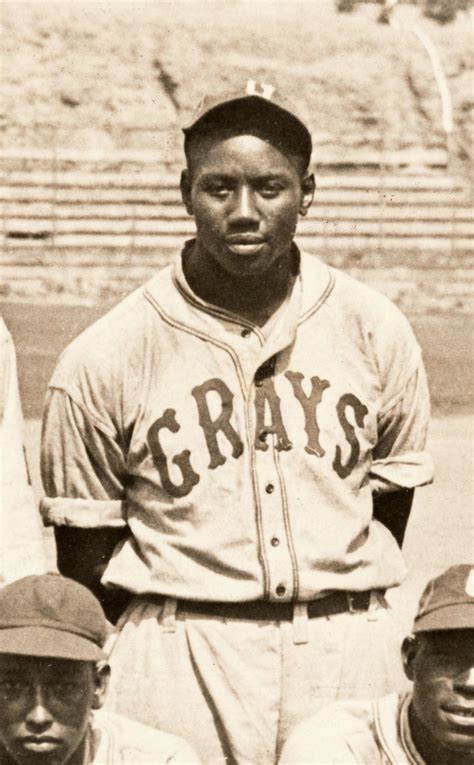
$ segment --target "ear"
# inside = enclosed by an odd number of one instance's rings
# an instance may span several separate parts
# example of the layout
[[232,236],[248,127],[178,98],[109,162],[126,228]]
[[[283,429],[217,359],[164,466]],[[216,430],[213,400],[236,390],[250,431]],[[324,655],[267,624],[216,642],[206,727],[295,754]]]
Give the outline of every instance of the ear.
[[191,182],[189,170],[186,169],[182,171],[180,179],[180,187],[182,199],[188,214],[192,216],[194,214],[193,209],[191,198]]
[[412,681],[414,680],[414,668],[415,660],[421,648],[421,644],[418,638],[414,635],[410,635],[403,640],[402,647],[402,656],[404,671],[407,678]]
[[308,210],[312,203],[316,187],[315,177],[313,173],[308,173],[302,178],[301,185],[302,195],[299,210],[299,214],[302,216],[306,216]]
[[94,709],[99,709],[103,706],[107,692],[110,675],[110,666],[105,662],[98,662],[94,668],[94,687],[95,685],[92,707]]

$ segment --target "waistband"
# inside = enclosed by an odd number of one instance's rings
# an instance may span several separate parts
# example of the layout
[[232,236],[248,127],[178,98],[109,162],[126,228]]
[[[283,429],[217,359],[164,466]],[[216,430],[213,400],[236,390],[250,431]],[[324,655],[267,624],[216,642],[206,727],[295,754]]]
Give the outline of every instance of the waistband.
[[[282,603],[265,601],[231,602],[196,601],[190,600],[177,600],[177,613],[182,612],[207,616],[213,616],[226,619],[255,620],[262,621],[293,621],[295,604],[291,602]],[[305,602],[309,619],[333,615],[346,612],[368,611],[371,603],[371,596],[373,592],[379,592],[383,596],[383,591],[370,591],[356,592],[338,591],[316,600]]]

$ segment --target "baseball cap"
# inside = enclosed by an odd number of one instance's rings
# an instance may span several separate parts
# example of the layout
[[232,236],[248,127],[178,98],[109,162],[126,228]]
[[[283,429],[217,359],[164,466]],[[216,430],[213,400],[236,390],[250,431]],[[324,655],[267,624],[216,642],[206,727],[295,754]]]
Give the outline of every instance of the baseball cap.
[[474,629],[474,566],[467,564],[460,564],[448,568],[445,572],[428,583],[421,597],[417,614],[415,618],[413,632],[461,629]]
[[290,101],[271,85],[250,80],[239,90],[223,94],[210,94],[203,97],[200,102],[189,123],[182,127],[186,140],[197,131],[216,124],[225,124],[229,126],[233,124],[233,117],[243,113],[248,115],[253,114],[257,122],[266,128],[280,132],[284,131],[288,142],[291,140],[298,153],[305,157],[309,165],[312,149],[312,140],[310,131],[305,122],[298,114],[297,110]]
[[58,574],[31,575],[15,581],[0,590],[0,653],[6,653],[87,661],[97,661],[106,657],[102,650],[107,634],[107,622],[100,603],[90,591],[79,583]]

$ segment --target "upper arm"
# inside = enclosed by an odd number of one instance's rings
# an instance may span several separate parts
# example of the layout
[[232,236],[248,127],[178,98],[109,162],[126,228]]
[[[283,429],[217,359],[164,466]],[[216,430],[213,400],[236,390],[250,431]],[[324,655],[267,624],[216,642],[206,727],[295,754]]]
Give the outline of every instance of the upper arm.
[[373,459],[370,472],[371,485],[374,495],[406,489],[413,489],[431,482],[433,471],[432,460],[426,449],[426,442],[429,419],[429,395],[425,372],[420,358],[419,364],[405,384],[398,397],[392,400],[387,408],[381,410],[378,419],[378,438],[372,454]]
[[48,394],[43,423],[41,464],[43,484],[46,492],[41,504],[44,522],[55,527],[58,567],[60,572],[84,584],[104,601],[105,594],[99,582],[117,544],[126,537],[128,530],[124,505],[125,458],[118,437],[91,417],[86,409],[71,399],[65,391],[52,388]]

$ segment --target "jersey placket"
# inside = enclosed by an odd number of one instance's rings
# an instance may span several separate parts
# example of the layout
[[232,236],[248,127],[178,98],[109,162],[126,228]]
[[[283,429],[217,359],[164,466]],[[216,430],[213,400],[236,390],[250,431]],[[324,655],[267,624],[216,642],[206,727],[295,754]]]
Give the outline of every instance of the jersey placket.
[[[253,480],[257,507],[257,515],[262,563],[265,573],[265,588],[264,597],[274,601],[290,601],[296,597],[297,580],[296,561],[289,528],[287,500],[283,477],[278,457],[280,449],[290,449],[292,444],[283,443],[268,418],[267,393],[273,392],[273,381],[275,358],[273,357],[259,368],[255,374],[252,390],[252,403],[254,427],[254,435],[252,459]],[[263,426],[257,422],[255,412],[255,400],[259,395],[263,399]]]

